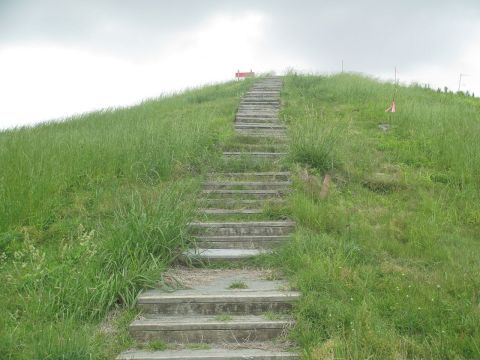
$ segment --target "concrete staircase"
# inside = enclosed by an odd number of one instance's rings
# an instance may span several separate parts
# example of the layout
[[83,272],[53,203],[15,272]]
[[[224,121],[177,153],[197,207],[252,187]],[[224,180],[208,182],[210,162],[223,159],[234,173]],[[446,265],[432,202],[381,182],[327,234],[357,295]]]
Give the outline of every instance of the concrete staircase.
[[[289,192],[291,184],[288,171],[283,170],[282,162],[287,150],[286,129],[280,122],[278,117],[282,79],[278,77],[270,77],[257,82],[241,101],[235,120],[236,141],[224,149],[223,160],[225,166],[240,164],[244,171],[211,173],[204,182],[200,200],[197,220],[188,225],[193,238],[192,247],[183,254],[182,261],[191,265],[204,267],[182,270],[185,279],[193,278],[198,279],[186,286],[180,277],[178,288],[173,292],[160,289],[146,291],[138,297],[138,306],[142,311],[142,315],[130,324],[130,334],[140,344],[159,340],[168,345],[168,350],[158,351],[135,349],[120,354],[117,359],[153,360],[158,359],[218,360],[223,359],[297,359],[298,355],[291,351],[291,344],[286,336],[290,327],[294,324],[289,312],[299,296],[298,292],[290,290],[287,283],[277,276],[267,276],[256,269],[248,269],[248,262],[252,257],[269,252],[289,239],[289,235],[294,231],[295,223],[283,216],[273,219],[271,214],[277,214],[285,205],[285,197]],[[208,269],[211,264],[222,270]],[[230,264],[238,264],[232,269],[228,268]]]

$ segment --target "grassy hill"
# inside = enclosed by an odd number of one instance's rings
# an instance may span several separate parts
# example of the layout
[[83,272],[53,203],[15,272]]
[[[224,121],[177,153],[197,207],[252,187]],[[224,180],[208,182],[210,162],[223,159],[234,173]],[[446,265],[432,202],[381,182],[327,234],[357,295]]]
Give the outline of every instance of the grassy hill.
[[[480,100],[416,87],[400,87],[397,94],[397,114],[384,113],[394,93],[393,85],[350,74],[327,77],[289,75],[285,78],[283,117],[290,130],[289,166],[296,175],[295,190],[289,200],[289,214],[299,225],[294,239],[276,255],[262,260],[258,266],[275,264],[286,272],[294,285],[302,291],[303,299],[296,310],[297,326],[293,335],[306,357],[324,359],[480,358],[480,238]],[[0,133],[0,352],[5,359],[77,359],[110,358],[132,343],[124,330],[136,311],[130,309],[139,290],[161,280],[161,274],[188,240],[185,224],[193,217],[194,198],[202,176],[211,164],[220,161],[220,146],[233,136],[232,122],[240,96],[253,84],[248,80],[194,90],[175,96],[149,101],[131,108],[90,114],[64,122]],[[322,181],[327,173],[332,179],[327,196],[321,195]],[[377,125],[388,124],[386,132]]]

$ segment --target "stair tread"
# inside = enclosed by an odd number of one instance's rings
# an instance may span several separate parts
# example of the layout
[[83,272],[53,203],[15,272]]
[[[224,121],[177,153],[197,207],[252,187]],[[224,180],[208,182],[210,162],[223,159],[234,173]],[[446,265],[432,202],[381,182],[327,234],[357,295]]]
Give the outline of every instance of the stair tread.
[[260,221],[238,222],[192,222],[189,224],[190,226],[209,227],[235,227],[256,226],[262,226],[260,227],[266,226],[270,227],[281,226],[294,226],[296,222],[288,220],[283,220],[281,221]]
[[245,289],[243,290],[178,290],[174,292],[167,292],[159,290],[150,290],[146,291],[139,296],[138,301],[139,303],[178,302],[188,301],[189,302],[238,302],[251,301],[255,299],[264,301],[266,299],[273,301],[274,299],[279,300],[292,301],[299,298],[299,292],[293,291],[267,290],[257,290]]
[[245,185],[243,186],[250,185],[291,185],[291,181],[207,181],[202,184],[207,185],[231,185],[233,186],[238,185]]
[[188,257],[192,257],[200,259],[222,260],[235,259],[244,259],[256,256],[270,252],[270,251],[262,249],[206,249],[199,248],[195,249],[189,249],[182,254]]
[[219,330],[228,329],[237,329],[264,328],[264,329],[281,327],[293,323],[293,320],[289,318],[281,319],[266,319],[265,317],[256,315],[232,315],[227,319],[220,319],[216,316],[212,315],[178,316],[174,316],[156,315],[155,317],[139,319],[133,321],[130,326],[131,329],[156,330],[167,330],[180,331],[186,329],[215,329]]
[[234,349],[212,348],[213,349],[197,350],[190,350],[186,349],[178,350],[149,351],[143,350],[130,350],[122,353],[115,359],[120,360],[221,360],[225,359],[234,360],[253,360],[257,359],[261,360],[265,359],[266,360],[293,358],[297,358],[299,356],[292,352],[271,351],[258,349]]

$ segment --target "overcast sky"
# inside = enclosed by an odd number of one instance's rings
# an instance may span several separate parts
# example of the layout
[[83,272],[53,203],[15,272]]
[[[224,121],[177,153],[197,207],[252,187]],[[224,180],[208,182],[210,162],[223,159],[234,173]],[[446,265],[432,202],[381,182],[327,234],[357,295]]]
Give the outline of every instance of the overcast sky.
[[396,65],[401,82],[415,81],[458,90],[460,73],[467,74],[462,81],[461,89],[480,93],[480,0],[405,0],[269,1],[204,0],[200,1],[124,0],[0,0],[0,128],[29,124],[101,108],[134,104],[143,99],[203,84],[232,79],[236,70],[273,71],[281,73],[290,68],[308,72],[327,73],[340,71],[342,59],[347,71],[361,72],[385,79],[392,79]]

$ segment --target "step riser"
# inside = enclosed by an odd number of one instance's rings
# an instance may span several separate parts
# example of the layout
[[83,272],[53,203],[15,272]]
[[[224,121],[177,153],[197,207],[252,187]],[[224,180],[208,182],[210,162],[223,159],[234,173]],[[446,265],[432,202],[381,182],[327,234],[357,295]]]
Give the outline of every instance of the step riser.
[[280,101],[270,100],[266,100],[260,101],[256,100],[245,100],[240,103],[240,107],[242,105],[268,105],[280,107]]
[[236,117],[237,121],[241,120],[243,118],[256,118],[269,119],[278,120],[278,114],[270,113],[266,112],[262,113],[258,112],[244,112],[242,113],[238,113],[238,115]]
[[257,354],[251,353],[245,353],[245,350],[240,351],[228,351],[216,349],[216,353],[205,354],[206,350],[199,350],[197,354],[188,353],[188,354],[178,356],[176,353],[174,356],[165,355],[165,351],[154,352],[152,353],[143,351],[139,351],[124,353],[118,356],[115,360],[298,360],[299,356],[295,353],[276,352],[263,352],[259,350]]
[[272,194],[267,193],[253,194],[241,194],[219,193],[208,193],[204,194],[209,198],[202,200],[206,200],[215,201],[218,205],[218,202],[224,202],[219,204],[223,207],[226,200],[234,199],[238,203],[243,200],[250,201],[257,201],[260,203],[267,201],[275,202],[281,200],[284,195],[290,191],[287,190],[283,192],[282,191],[278,191]]
[[204,184],[203,189],[207,190],[224,189],[228,189],[232,190],[237,189],[247,190],[277,190],[279,189],[287,191],[290,187],[290,184],[284,184],[280,183],[276,184],[275,183],[255,184],[245,184],[243,185],[239,184],[237,185],[233,183],[231,184]]
[[275,129],[265,128],[253,129],[235,128],[235,132],[238,134],[248,133],[248,134],[252,133],[253,134],[267,134],[282,135],[286,135],[286,130],[284,129]]
[[271,181],[271,179],[281,179],[288,180],[292,174],[289,172],[262,172],[244,173],[246,172],[239,173],[235,173],[231,172],[229,173],[215,173],[210,176],[210,179],[214,180],[220,178],[230,179],[228,180],[232,182],[232,179],[240,179],[237,181],[247,181],[245,179],[256,179],[250,181],[260,181],[259,178],[263,181]]
[[277,145],[259,145],[239,144],[237,145],[231,145],[228,147],[223,148],[224,152],[281,152],[285,153],[289,151],[287,146]]
[[193,229],[193,234],[200,235],[230,236],[261,236],[268,235],[266,236],[277,235],[287,235],[293,232],[293,227],[246,227],[244,228],[211,228]]
[[263,208],[265,205],[265,203],[280,206],[286,204],[285,200],[281,198],[276,198],[266,199],[253,199],[247,200],[227,198],[221,198],[217,199],[202,199],[202,204],[204,208],[216,208],[239,209],[248,207],[249,208]]
[[253,153],[249,154],[248,152],[241,152],[239,153],[229,153],[223,154],[223,157],[228,158],[235,158],[255,161],[256,159],[271,158],[276,159],[281,157],[285,157],[287,155],[284,153],[271,153],[257,154]]
[[256,124],[240,123],[236,123],[234,127],[235,130],[241,130],[262,131],[285,131],[286,129],[285,127],[281,125],[265,124]]
[[240,303],[241,302],[221,303],[175,303],[171,304],[165,303],[152,303],[148,304],[144,303],[139,303],[138,306],[144,314],[171,315],[219,315],[223,314],[242,315],[260,315],[268,311],[277,312],[286,312],[292,309],[292,303],[285,302],[284,300],[279,301],[271,300],[254,303],[250,302]]
[[266,118],[237,118],[237,122],[240,123],[254,123],[261,124],[265,123],[274,125],[278,125],[281,124],[279,120],[278,119]]
[[233,241],[229,242],[225,241],[218,242],[212,241],[202,241],[196,240],[196,244],[201,248],[218,249],[273,249],[278,247],[285,243],[285,241]]
[[244,329],[236,330],[232,329],[228,330],[186,330],[178,331],[160,330],[156,331],[142,330],[131,330],[131,336],[138,341],[147,342],[145,341],[160,340],[169,343],[230,343],[260,341],[270,341],[284,334],[286,329],[280,328],[271,328],[269,329]]

